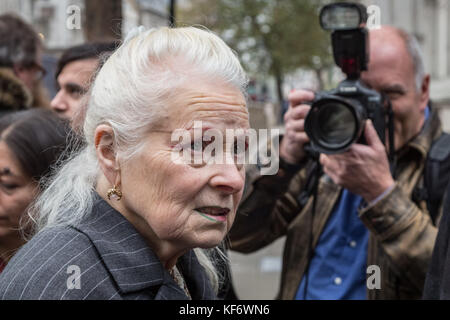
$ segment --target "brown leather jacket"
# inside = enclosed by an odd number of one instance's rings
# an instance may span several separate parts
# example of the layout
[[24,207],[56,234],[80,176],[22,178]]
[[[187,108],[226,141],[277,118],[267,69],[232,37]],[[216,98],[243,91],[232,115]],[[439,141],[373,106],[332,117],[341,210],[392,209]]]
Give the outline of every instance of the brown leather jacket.
[[[421,297],[426,273],[438,231],[436,225],[440,218],[441,212],[434,222],[430,217],[424,200],[417,203],[412,200],[412,194],[416,185],[423,185],[423,174],[426,158],[432,142],[443,133],[438,115],[433,111],[419,135],[414,138],[397,153],[396,185],[390,192],[372,206],[360,210],[359,215],[366,227],[370,230],[367,265],[376,265],[380,267],[381,275],[381,289],[367,289],[367,299],[417,299]],[[314,248],[341,192],[341,187],[333,183],[327,175],[321,177],[318,189],[317,206],[313,221],[313,231],[310,227],[312,216],[312,196],[304,207],[300,207],[296,198],[304,187],[310,166],[306,162],[300,170],[293,170],[281,162],[278,174],[273,176],[260,176],[257,167],[248,168],[245,192],[233,226],[230,233],[231,250],[247,253],[255,251],[271,243],[279,237],[286,235],[279,299],[294,299],[295,295],[308,263],[310,235],[312,231]]]

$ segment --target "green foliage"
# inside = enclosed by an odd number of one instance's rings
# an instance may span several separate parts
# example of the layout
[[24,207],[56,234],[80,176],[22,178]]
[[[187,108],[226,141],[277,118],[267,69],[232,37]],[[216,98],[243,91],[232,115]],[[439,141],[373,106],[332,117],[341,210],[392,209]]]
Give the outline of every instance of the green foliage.
[[219,34],[239,55],[247,71],[253,74],[270,74],[282,81],[283,75],[294,71],[299,68],[306,68],[320,71],[332,65],[332,60],[330,48],[330,36],[320,28],[318,16],[320,8],[325,1],[311,0],[191,0],[189,6],[183,8],[177,13],[178,21],[182,24],[199,24],[203,25]]

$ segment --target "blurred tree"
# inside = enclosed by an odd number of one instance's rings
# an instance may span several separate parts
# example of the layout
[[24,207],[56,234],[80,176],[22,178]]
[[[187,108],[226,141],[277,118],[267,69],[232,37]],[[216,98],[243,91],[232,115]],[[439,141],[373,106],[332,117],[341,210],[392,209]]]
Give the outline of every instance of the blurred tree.
[[281,104],[283,99],[282,88],[284,76],[300,68],[310,69],[316,72],[321,87],[324,87],[322,72],[333,65],[330,47],[330,36],[320,28],[318,16],[319,11],[324,2],[331,1],[302,0],[193,0],[183,8],[178,8],[178,22],[188,24],[201,24],[216,32],[239,54],[241,61],[248,72],[252,74],[259,73],[272,75],[276,80],[278,98]]
[[122,11],[122,0],[85,0],[85,24],[84,28],[86,41],[100,41],[119,40],[121,39]]

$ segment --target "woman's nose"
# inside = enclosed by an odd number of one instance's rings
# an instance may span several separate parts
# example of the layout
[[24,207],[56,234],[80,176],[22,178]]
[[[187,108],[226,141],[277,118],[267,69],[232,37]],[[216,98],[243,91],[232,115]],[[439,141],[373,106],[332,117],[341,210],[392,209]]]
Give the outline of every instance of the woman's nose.
[[235,164],[220,164],[215,166],[217,171],[210,181],[210,185],[214,188],[218,189],[222,192],[228,194],[233,194],[239,192],[243,189],[244,185],[245,174],[243,172],[244,169],[242,167]]

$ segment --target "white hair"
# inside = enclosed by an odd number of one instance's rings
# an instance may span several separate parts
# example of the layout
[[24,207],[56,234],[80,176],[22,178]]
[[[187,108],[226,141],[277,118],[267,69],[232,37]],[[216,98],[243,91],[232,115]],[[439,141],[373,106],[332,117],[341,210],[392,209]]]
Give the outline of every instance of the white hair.
[[422,83],[424,78],[426,74],[423,60],[423,56],[422,51],[415,37],[411,36],[409,41],[407,43],[407,47],[410,54],[412,58],[414,67],[416,88],[418,92],[420,92],[422,87]]
[[406,48],[411,58],[414,69],[415,83],[417,92],[421,92],[422,84],[424,79],[426,75],[424,63],[423,54],[420,46],[415,36],[408,33],[402,29],[397,29],[401,38],[403,39]]
[[[118,159],[129,159],[139,153],[145,136],[149,129],[166,115],[167,99],[176,92],[176,88],[200,76],[220,80],[237,88],[245,95],[245,90],[248,80],[235,54],[219,37],[208,31],[192,27],[178,28],[165,27],[147,30],[140,27],[130,32],[122,44],[107,60],[97,75],[90,92],[90,97],[83,130],[86,143],[80,151],[72,155],[55,176],[48,181],[46,189],[36,201],[30,211],[30,215],[36,218],[36,232],[48,227],[72,225],[78,225],[91,213],[95,194],[96,181],[101,173],[96,155],[94,140],[95,129],[102,124],[108,124],[114,132],[114,150]],[[196,254],[209,275],[214,288],[218,290],[218,276],[210,250],[196,248]]]

